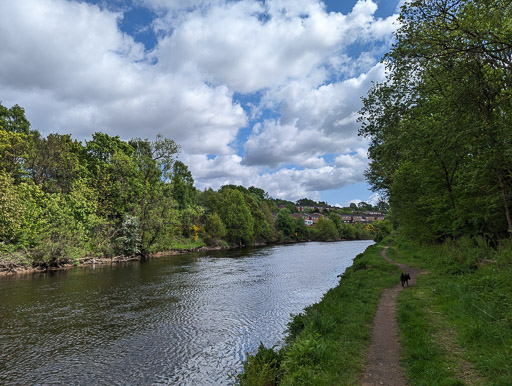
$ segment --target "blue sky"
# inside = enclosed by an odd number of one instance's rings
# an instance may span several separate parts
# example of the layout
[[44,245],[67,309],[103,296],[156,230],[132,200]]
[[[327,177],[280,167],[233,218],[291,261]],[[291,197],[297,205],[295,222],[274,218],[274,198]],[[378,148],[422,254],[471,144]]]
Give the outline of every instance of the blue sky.
[[362,176],[367,165],[367,142],[357,136],[357,112],[371,83],[383,79],[384,71],[379,59],[389,49],[396,24],[398,1],[366,0],[352,1],[284,0],[183,0],[179,1],[157,0],[19,0],[0,3],[0,101],[7,106],[18,104],[25,108],[32,125],[43,133],[71,133],[75,139],[86,140],[97,130],[126,139],[134,137],[154,138],[158,132],[182,145],[180,157],[189,167],[199,189],[227,184],[253,185],[264,189],[272,196],[294,201],[303,197],[344,205],[353,200],[375,201]]

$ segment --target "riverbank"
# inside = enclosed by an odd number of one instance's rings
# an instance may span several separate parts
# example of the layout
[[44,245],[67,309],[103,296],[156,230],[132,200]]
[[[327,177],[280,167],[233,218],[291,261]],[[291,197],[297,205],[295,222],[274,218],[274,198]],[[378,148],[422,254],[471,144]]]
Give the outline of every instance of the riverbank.
[[[401,239],[396,240],[387,252],[393,261],[427,272],[416,277],[416,285],[401,291],[398,300],[397,320],[400,332],[398,339],[402,347],[402,361],[409,384],[509,384],[512,377],[510,362],[512,355],[512,261],[512,241],[506,240],[492,250],[483,240],[464,238],[457,241],[448,241],[441,245],[420,246]],[[287,344],[278,351],[262,347],[244,363],[244,373],[238,376],[242,385],[267,384],[361,384],[374,317],[379,297],[383,290],[399,283],[400,271],[379,256],[384,244],[376,244],[355,259],[353,265],[346,271],[337,287],[327,292],[322,300],[295,316],[289,324]]]
[[379,299],[382,291],[395,285],[399,280],[399,268],[387,262],[380,256],[382,244],[369,246],[364,253],[357,256],[350,267],[342,275],[338,286],[328,291],[320,302],[305,308],[303,312],[294,316],[288,327],[286,345],[278,351],[261,346],[258,352],[248,358],[244,365],[244,373],[239,375],[241,385],[281,384],[285,385],[304,384],[359,384],[365,367],[367,349],[370,343],[373,321]]
[[74,260],[57,261],[52,263],[45,262],[40,264],[34,264],[27,261],[20,255],[13,259],[0,259],[0,277],[4,277],[14,275],[20,275],[42,273],[52,271],[70,269],[81,267],[85,267],[93,265],[114,264],[131,261],[139,261],[147,259],[158,258],[168,256],[178,255],[196,252],[204,252],[235,248],[239,248],[239,246],[202,246],[195,248],[186,248],[154,253],[147,256],[135,255],[131,256],[93,257],[89,256]]
[[[59,270],[70,269],[86,266],[105,264],[113,264],[131,261],[140,261],[155,258],[198,252],[203,252],[216,251],[230,249],[237,249],[246,246],[235,244],[230,245],[224,242],[222,245],[212,246],[202,245],[195,247],[186,247],[153,253],[147,256],[137,255],[128,256],[122,255],[110,257],[106,257],[88,256],[74,260],[71,259],[48,262],[34,263],[22,254],[17,253],[7,257],[0,256],[0,277],[4,277],[19,274],[33,274]],[[310,242],[313,240],[293,241],[288,240],[278,243],[268,243],[258,242],[250,246],[261,247],[269,245],[280,245]],[[348,240],[334,240],[331,242],[350,241]]]

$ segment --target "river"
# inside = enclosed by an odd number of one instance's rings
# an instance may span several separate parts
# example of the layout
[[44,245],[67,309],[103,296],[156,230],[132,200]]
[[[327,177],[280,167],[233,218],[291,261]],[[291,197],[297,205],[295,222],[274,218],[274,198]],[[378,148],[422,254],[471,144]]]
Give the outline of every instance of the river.
[[337,275],[350,266],[354,257],[371,245],[372,241],[347,241],[334,243],[308,243],[172,256],[141,262],[132,262],[44,273],[30,276],[10,277],[0,280],[0,384],[155,384],[214,385],[233,384],[236,373],[240,371],[247,352],[255,352],[261,340],[267,347],[281,344],[290,315],[298,313],[305,307],[319,301],[324,293],[338,283]]

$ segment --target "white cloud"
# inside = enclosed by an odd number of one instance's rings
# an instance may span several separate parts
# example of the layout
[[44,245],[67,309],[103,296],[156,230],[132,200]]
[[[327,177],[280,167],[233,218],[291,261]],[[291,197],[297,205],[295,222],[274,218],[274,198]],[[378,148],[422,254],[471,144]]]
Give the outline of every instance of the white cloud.
[[194,153],[204,152],[226,154],[233,151],[229,146],[240,128],[246,125],[247,118],[242,108],[232,100],[232,91],[223,85],[208,86],[199,75],[160,72],[145,59],[143,46],[118,30],[117,22],[120,15],[88,4],[64,1],[24,0],[15,2],[1,2],[0,7],[0,51],[0,86],[10,91],[4,103],[17,103],[25,107],[32,122],[44,132],[54,131],[67,132],[71,130],[76,138],[86,138],[93,132],[99,130],[119,135],[124,138],[139,137],[153,137],[158,133],[173,138],[188,151]]
[[352,78],[348,80],[315,88],[297,81],[285,86],[274,94],[266,96],[268,105],[281,105],[281,122],[267,121],[262,125],[256,126],[252,134],[245,143],[245,163],[249,165],[264,165],[272,168],[288,164],[295,164],[308,166],[302,162],[326,153],[345,153],[365,145],[364,140],[358,136],[357,111],[363,106],[359,98],[366,93],[373,81],[382,81],[384,74],[384,66],[378,63],[366,74],[362,74],[357,78]]
[[362,200],[358,199],[353,199],[346,202],[347,203],[343,206],[351,206],[349,205],[353,203],[356,204],[356,207],[359,203],[363,202]]
[[266,173],[261,175],[255,180],[258,186],[264,189],[275,197],[287,199],[293,201],[306,197],[317,200],[320,199],[320,191],[338,189],[353,184],[361,182],[364,180],[360,169],[348,167],[324,166],[319,168],[303,169],[291,168],[293,169],[280,169],[273,173]]
[[[259,186],[276,196],[291,199],[307,197],[318,199],[320,190],[334,189],[362,180],[362,172],[366,166],[365,141],[357,137],[356,114],[361,105],[360,97],[366,93],[372,82],[383,79],[383,66],[376,63],[382,47],[388,45],[396,16],[383,19],[375,18],[376,4],[372,0],[358,1],[350,14],[327,13],[324,4],[316,0],[269,0],[265,1],[185,0],[181,2],[160,0],[137,0],[136,4],[151,7],[158,16],[152,25],[159,40],[154,52],[146,53],[144,46],[119,29],[123,8],[113,11],[83,2],[67,0],[19,0],[0,2],[0,98],[4,105],[18,104],[24,107],[34,127],[46,134],[50,132],[72,133],[75,138],[87,140],[94,131],[102,131],[128,139],[134,137],[153,138],[158,132],[182,145],[182,158],[192,171],[199,188],[230,183]],[[235,92],[246,95],[257,91],[262,98],[254,103],[251,111],[234,101]],[[355,44],[366,44],[365,50],[352,57],[346,50]],[[246,138],[239,133],[249,125],[253,125],[251,134]],[[254,123],[270,111],[273,118]],[[210,160],[206,154],[217,155]]]
[[[278,86],[295,79],[302,79],[316,72],[339,53],[341,49],[357,41],[386,38],[393,28],[391,19],[376,19],[373,15],[377,7],[372,1],[359,1],[349,15],[326,12],[322,3],[312,0],[270,0],[263,2],[248,0],[212,6],[181,15],[184,20],[165,38],[160,41],[157,50],[160,67],[172,71],[192,71],[202,73],[210,82],[226,84],[232,90],[245,93]],[[174,19],[167,21],[168,25],[177,23]],[[166,24],[164,17],[158,25]]]
[[376,206],[382,199],[379,193],[375,192],[370,196],[366,202],[374,206]]

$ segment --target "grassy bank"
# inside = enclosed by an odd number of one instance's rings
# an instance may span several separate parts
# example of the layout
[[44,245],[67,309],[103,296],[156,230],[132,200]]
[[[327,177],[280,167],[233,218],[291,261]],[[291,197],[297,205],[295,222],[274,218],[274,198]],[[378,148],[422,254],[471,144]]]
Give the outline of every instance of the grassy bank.
[[[483,240],[464,238],[457,241],[448,241],[441,245],[421,246],[398,238],[388,250],[388,255],[395,261],[425,270],[425,274],[418,276],[416,284],[399,294],[398,319],[401,334],[400,338],[403,349],[403,363],[409,381],[414,385],[512,385],[512,270],[512,241],[507,240],[495,248],[489,248]],[[355,259],[353,266],[346,271],[337,287],[329,291],[320,302],[305,309],[303,313],[295,316],[289,325],[287,343],[283,349],[275,350],[261,346],[258,352],[244,363],[244,373],[239,376],[241,385],[309,385],[360,384],[365,362],[365,354],[370,342],[370,334],[377,303],[383,288],[392,286],[398,282],[398,269],[379,257],[383,243],[369,248]]]
[[416,385],[432,385],[481,384],[508,385],[512,384],[512,245],[509,239],[496,249],[489,248],[483,240],[465,238],[455,242],[447,242],[442,245],[424,247],[399,239],[387,253],[393,260],[427,270],[428,274],[419,276],[416,286],[401,292],[399,299],[398,316],[404,353],[404,365],[410,381]]
[[239,378],[241,385],[309,385],[358,384],[364,369],[366,350],[370,342],[372,324],[380,294],[385,287],[391,287],[399,281],[399,269],[380,258],[381,244],[370,247],[356,258],[353,265],[343,275],[338,286],[328,291],[320,302],[305,309],[303,313],[296,315],[289,324],[287,343],[285,347],[277,351],[267,348],[261,347],[256,355],[250,357],[244,364],[244,372]]

